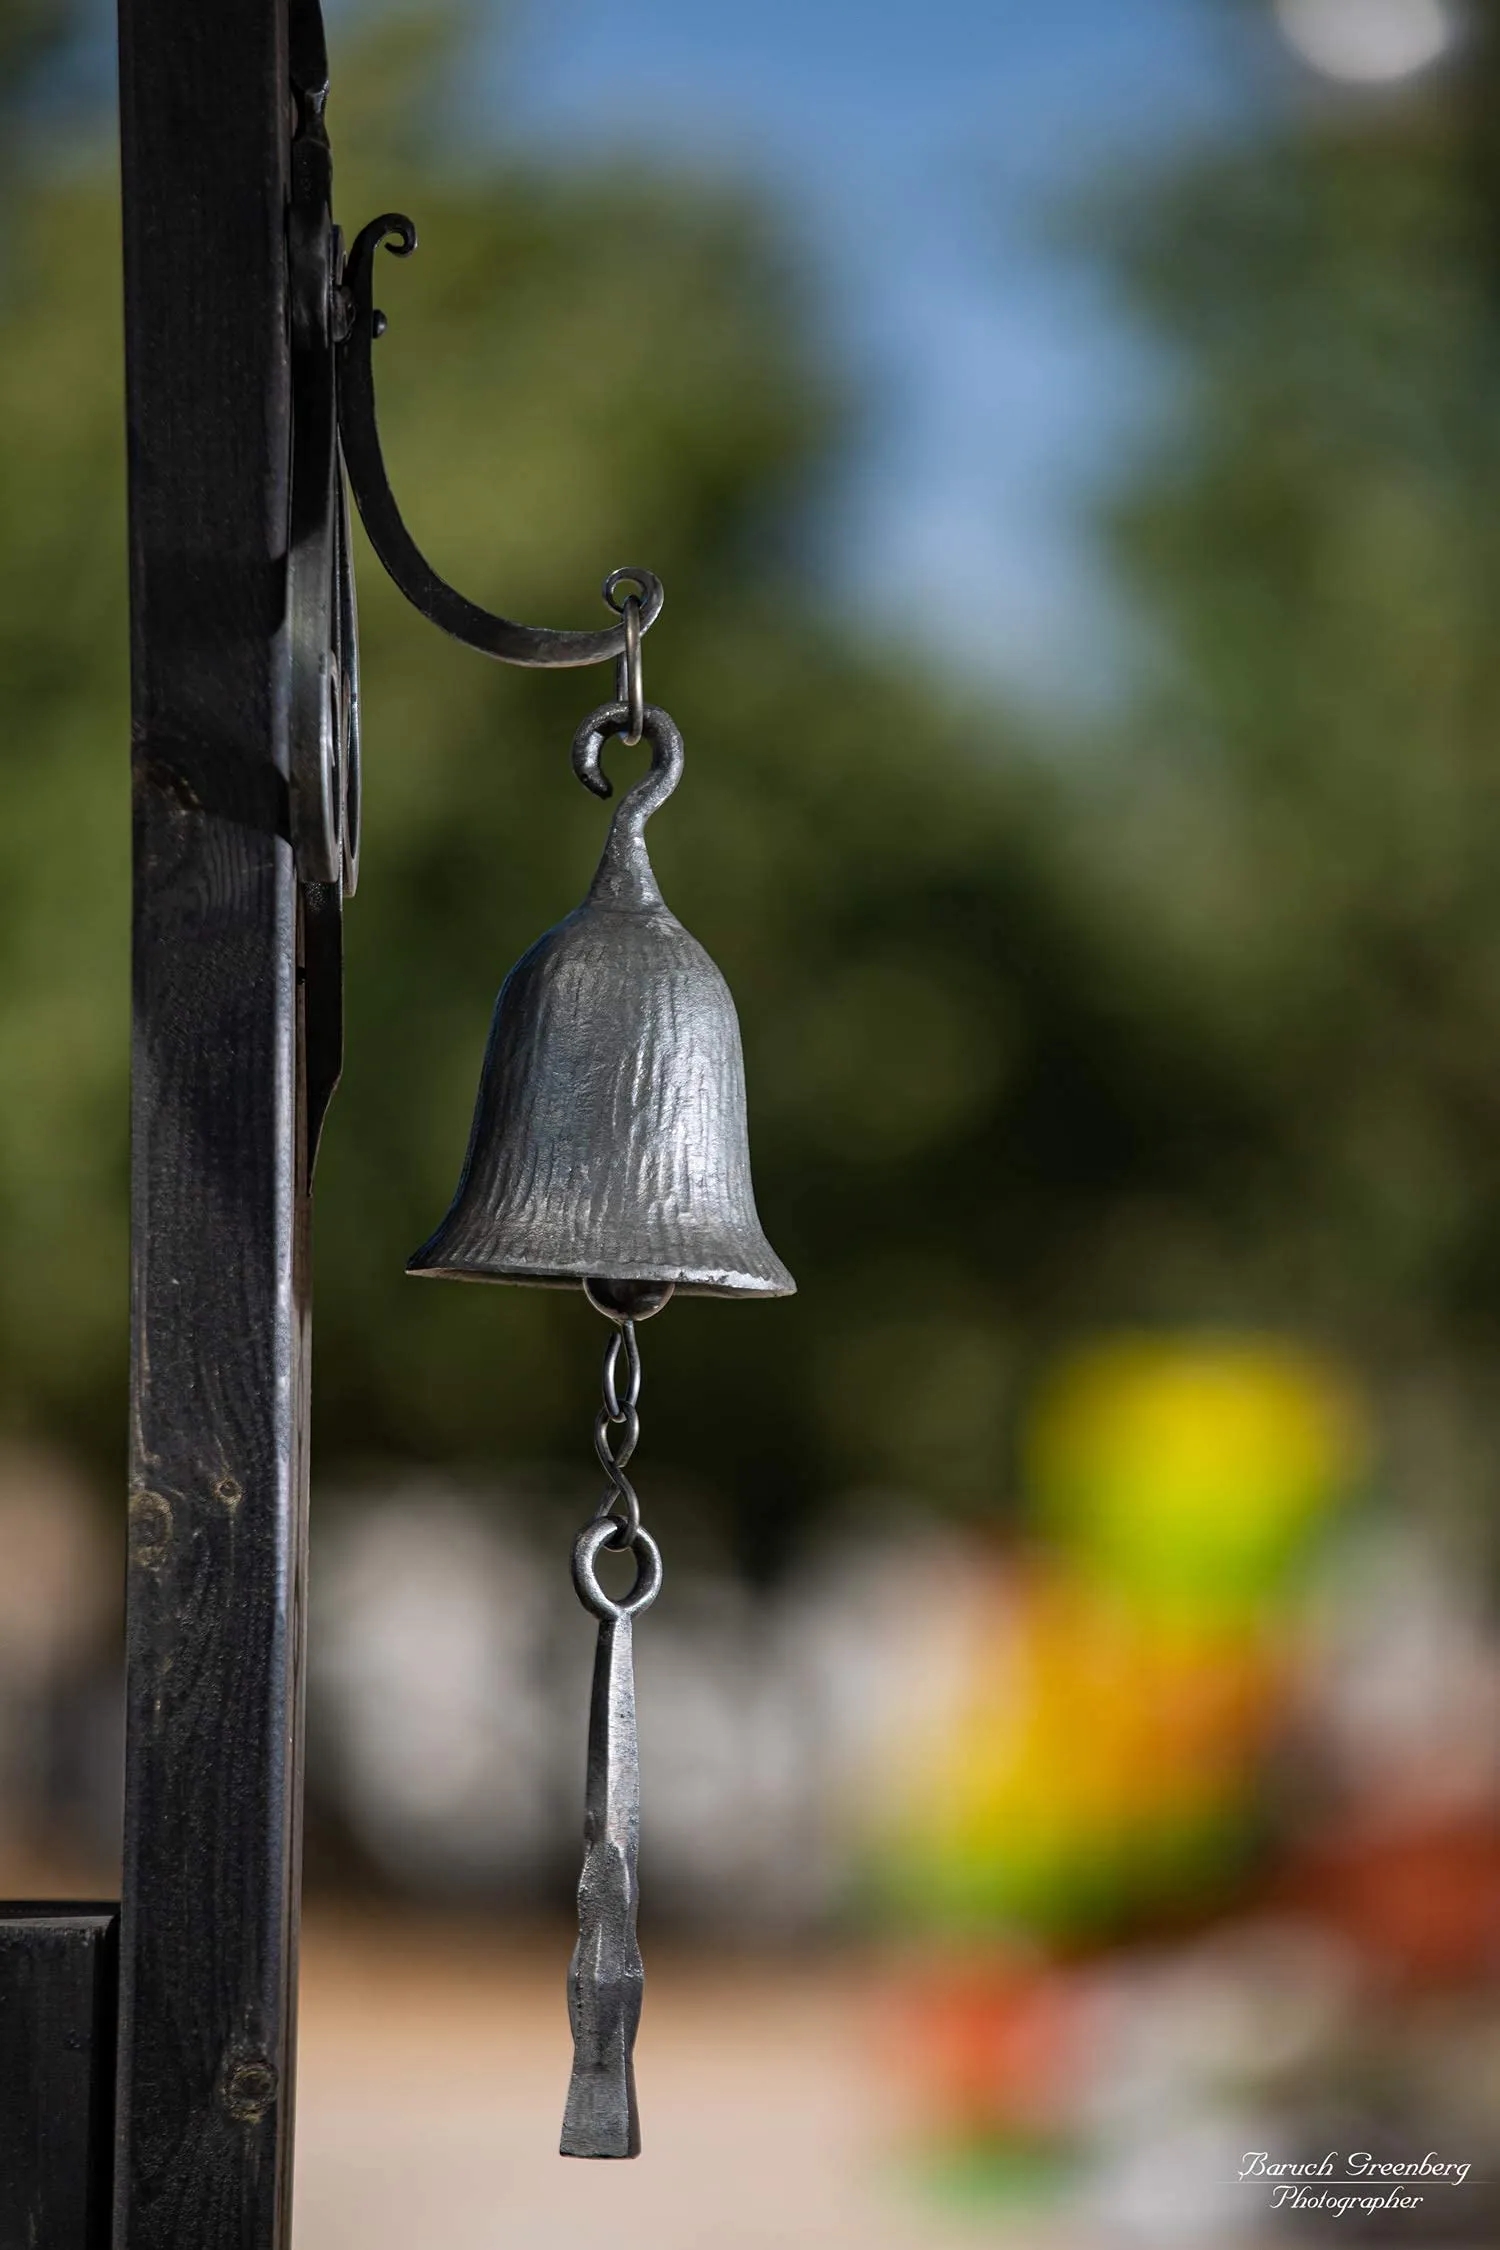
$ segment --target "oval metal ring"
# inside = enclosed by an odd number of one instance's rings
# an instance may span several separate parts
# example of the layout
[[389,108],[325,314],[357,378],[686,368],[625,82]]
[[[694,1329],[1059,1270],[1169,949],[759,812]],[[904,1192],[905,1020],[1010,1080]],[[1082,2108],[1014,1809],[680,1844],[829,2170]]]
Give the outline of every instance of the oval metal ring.
[[628,1545],[638,1564],[635,1583],[623,1601],[614,1601],[599,1584],[595,1566],[599,1553],[613,1541],[619,1526],[614,1518],[608,1516],[591,1521],[576,1536],[572,1556],[572,1573],[575,1589],[582,1604],[602,1621],[631,1619],[649,1607],[662,1589],[663,1567],[659,1548],[645,1528],[638,1528]]
[[625,601],[622,614],[625,634],[625,648],[617,668],[617,699],[627,705],[628,724],[622,738],[626,745],[633,747],[641,741],[644,722],[644,706],[641,611],[639,600],[633,595]]

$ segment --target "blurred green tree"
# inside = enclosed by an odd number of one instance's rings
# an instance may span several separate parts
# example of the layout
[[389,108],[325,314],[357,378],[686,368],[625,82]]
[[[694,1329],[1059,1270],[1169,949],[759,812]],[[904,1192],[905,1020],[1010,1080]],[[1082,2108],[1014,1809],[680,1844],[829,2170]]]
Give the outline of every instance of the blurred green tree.
[[0,110],[13,117],[36,96],[38,82],[51,62],[68,50],[78,37],[80,9],[69,0],[0,0]]
[[[724,187],[605,158],[558,175],[482,161],[446,167],[420,138],[392,162],[392,123],[444,115],[441,92],[415,90],[449,59],[426,27],[398,20],[333,120],[339,148],[382,155],[341,165],[344,210],[419,203],[425,251],[387,279],[380,377],[389,459],[419,536],[458,584],[516,615],[576,619],[601,565],[636,555],[663,573],[671,604],[646,653],[650,690],[686,728],[689,778],[651,837],[666,895],[727,971],[744,1023],[761,1210],[804,1294],[775,1310],[685,1303],[650,1331],[654,1468],[729,1502],[747,1560],[772,1561],[815,1501],[841,1486],[893,1486],[953,1503],[994,1504],[1022,1314],[1050,1293],[1055,1228],[1162,1140],[1146,1019],[1101,958],[1088,895],[1058,847],[1053,788],[1005,710],[970,710],[916,650],[861,644],[818,597],[811,532],[843,427],[804,278],[753,210]],[[603,835],[599,808],[573,783],[564,752],[574,724],[608,681],[504,672],[444,643],[365,567],[369,877],[349,920],[349,1060],[320,1179],[317,1419],[324,1457],[579,1458],[598,1326],[575,1297],[412,1287],[399,1264],[444,1208],[457,1175],[495,986],[519,950],[582,895]]]
[[[635,556],[663,572],[671,604],[647,651],[650,689],[685,725],[689,779],[652,836],[665,891],[726,969],[744,1017],[761,1205],[805,1293],[777,1310],[683,1304],[652,1331],[653,1467],[727,1503],[747,1560],[769,1563],[816,1496],[856,1483],[989,1503],[1020,1310],[1045,1288],[1056,1218],[1118,1168],[1121,1149],[1155,1150],[1156,1081],[1072,870],[1054,848],[1048,787],[1003,710],[966,711],[913,650],[859,644],[819,603],[809,531],[842,428],[805,281],[740,193],[607,158],[554,173],[443,144],[454,26],[396,14],[340,63],[332,120],[346,217],[403,202],[421,218],[424,254],[383,276],[392,325],[379,370],[392,473],[420,537],[461,586],[516,615],[584,620],[603,567]],[[509,673],[447,643],[407,609],[366,554],[362,569],[367,727],[366,881],[348,917],[349,1062],[326,1134],[318,1191],[316,1439],[330,1473],[389,1456],[461,1464],[585,1458],[598,1324],[573,1296],[415,1287],[400,1271],[455,1183],[493,992],[513,956],[582,895],[605,825],[566,763],[573,725],[609,680]],[[38,156],[14,195],[0,321],[0,694],[11,801],[0,890],[0,1409],[114,1460],[121,1426],[125,1296],[126,706],[117,243],[106,154],[70,148],[66,165]]]
[[1157,441],[1135,456],[1105,516],[1113,558],[1145,628],[1144,685],[1128,722],[1087,765],[1077,813],[1095,832],[1093,863],[1123,918],[1154,954],[1163,1005],[1227,1099],[1208,1193],[1139,1214],[1114,1237],[1122,1277],[1154,1265],[1157,1289],[1181,1306],[1328,1326],[1375,1366],[1485,1394],[1500,1301],[1500,660],[1493,609],[1500,580],[1500,181],[1494,10],[1481,10],[1447,71],[1397,95],[1313,95],[1289,104],[1281,119],[1088,203],[1086,235],[1168,358],[1169,398]]
[[[830,1492],[891,1490],[976,1509],[1001,1500],[1014,1384],[1051,1336],[1083,1324],[1154,1317],[1324,1324],[1369,1353],[1450,1366],[1487,1350],[1500,1228],[1500,1087],[1488,1030],[1500,979],[1494,760],[1495,197],[1471,79],[1377,110],[1319,109],[1113,197],[1092,222],[1126,293],[1175,358],[1167,435],[1113,501],[1108,537],[1153,635],[1147,685],[1127,718],[1055,757],[991,697],[969,702],[915,649],[859,638],[820,596],[814,530],[845,425],[807,278],[739,190],[604,155],[555,171],[454,142],[446,76],[463,57],[461,21],[388,16],[339,61],[332,118],[345,223],[398,203],[421,221],[422,255],[383,272],[382,414],[394,479],[418,536],[457,584],[512,614],[584,623],[603,568],[633,558],[661,570],[670,604],[646,651],[649,689],[685,726],[689,773],[652,840],[666,895],[723,966],[741,1004],[762,1215],[804,1293],[775,1309],[683,1303],[650,1330],[652,1489],[694,1491],[751,1564],[767,1568]],[[605,825],[566,763],[572,729],[606,677],[512,674],[448,643],[409,611],[361,551],[368,802],[364,885],[348,916],[349,1058],[321,1157],[317,1233],[316,1458],[334,1476],[389,1458],[486,1467],[586,1459],[599,1324],[573,1295],[415,1286],[400,1270],[455,1184],[494,990],[515,954],[582,895]],[[17,135],[0,305],[0,708],[10,805],[0,863],[0,1420],[47,1430],[114,1467],[124,1418],[128,852],[118,243],[104,135],[64,153]],[[32,62],[0,18],[0,72],[21,101]]]

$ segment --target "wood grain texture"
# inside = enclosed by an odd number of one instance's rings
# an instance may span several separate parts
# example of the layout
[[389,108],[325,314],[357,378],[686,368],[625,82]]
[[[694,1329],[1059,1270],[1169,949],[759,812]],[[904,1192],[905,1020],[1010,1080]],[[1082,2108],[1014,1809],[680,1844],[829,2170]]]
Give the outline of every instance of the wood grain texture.
[[298,896],[288,839],[284,593],[290,444],[284,215],[288,126],[285,0],[120,0],[132,625],[134,822],[132,1418],[127,1648],[128,1702],[115,2223],[116,2250],[278,2250],[288,2239],[299,1823],[300,1652],[305,1536],[306,1199],[299,1122]]
[[109,2224],[114,2060],[117,1914],[113,1906],[0,1905],[0,2244],[31,2250],[107,2250]]

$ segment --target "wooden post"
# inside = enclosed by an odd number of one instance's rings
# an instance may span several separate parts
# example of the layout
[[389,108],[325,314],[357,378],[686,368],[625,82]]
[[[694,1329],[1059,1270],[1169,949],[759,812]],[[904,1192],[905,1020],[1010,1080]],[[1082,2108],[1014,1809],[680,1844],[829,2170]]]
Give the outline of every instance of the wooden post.
[[299,1865],[300,1701],[305,1505],[306,1191],[298,959],[299,895],[288,837],[288,650],[284,618],[290,431],[285,211],[290,137],[286,0],[120,0],[132,624],[134,829],[133,1335],[126,1779],[115,2212],[115,2250],[281,2250],[289,2239]]
[[115,1908],[8,1904],[0,1910],[0,2244],[26,2250],[108,2250],[116,1977]]

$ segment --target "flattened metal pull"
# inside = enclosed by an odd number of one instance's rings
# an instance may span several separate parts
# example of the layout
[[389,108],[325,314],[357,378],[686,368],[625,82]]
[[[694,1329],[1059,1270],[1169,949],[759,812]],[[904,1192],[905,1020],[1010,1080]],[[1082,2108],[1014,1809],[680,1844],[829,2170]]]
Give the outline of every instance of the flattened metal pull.
[[568,2003],[574,2054],[559,2153],[582,2158],[630,2158],[641,2151],[632,2053],[642,2004],[643,1968],[636,1932],[638,1894],[639,1770],[633,1667],[633,1619],[655,1599],[663,1578],[660,1553],[650,1535],[638,1527],[628,1542],[638,1564],[636,1584],[626,1601],[613,1602],[598,1583],[595,1566],[600,1549],[620,1543],[618,1520],[607,1514],[584,1527],[574,1544],[573,1579],[581,1601],[600,1619],[592,1688],[585,1800],[585,1856],[578,1890],[579,1934],[568,1973]]

